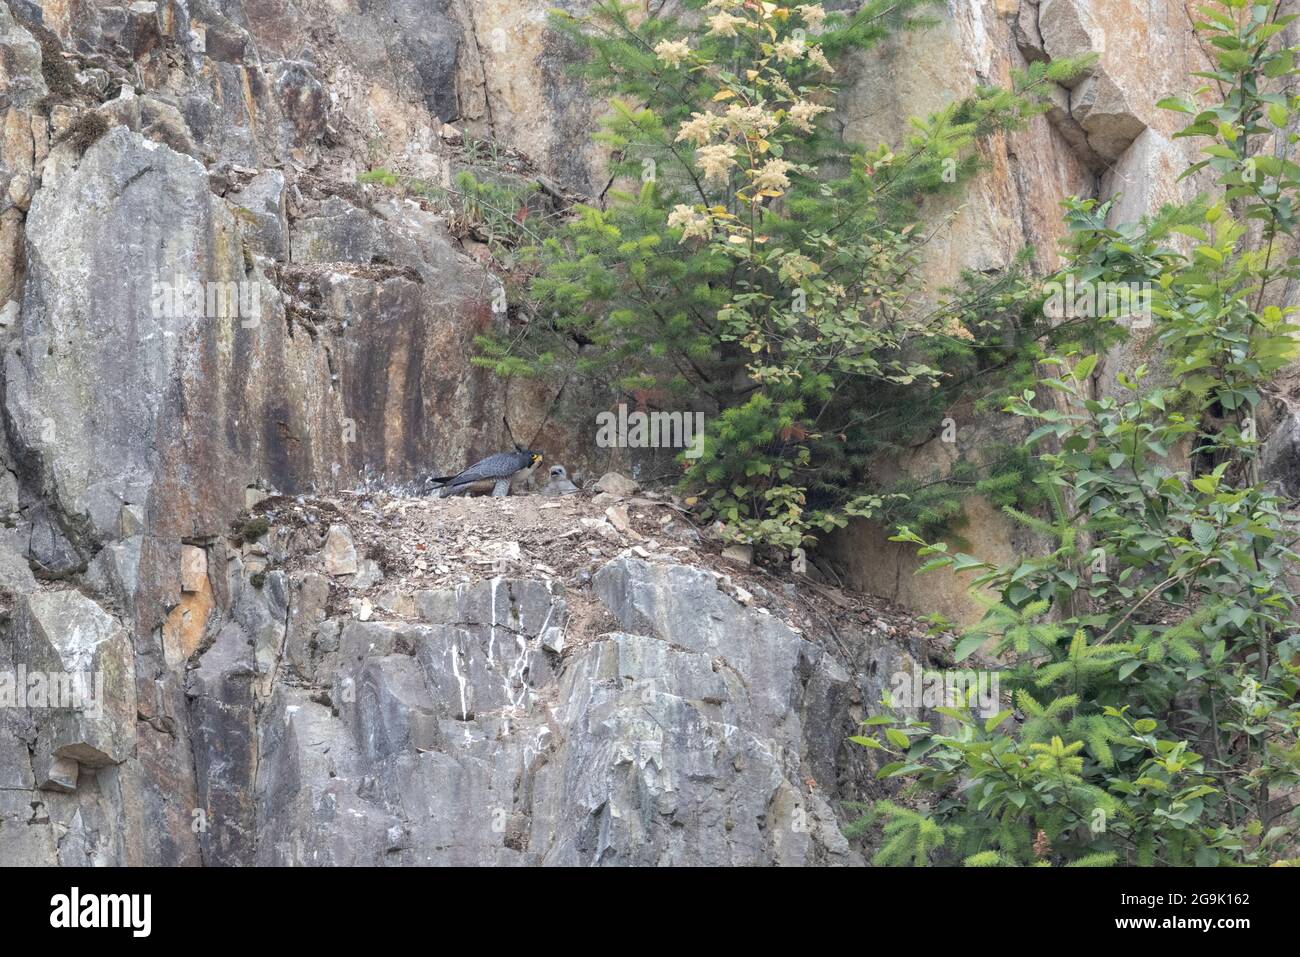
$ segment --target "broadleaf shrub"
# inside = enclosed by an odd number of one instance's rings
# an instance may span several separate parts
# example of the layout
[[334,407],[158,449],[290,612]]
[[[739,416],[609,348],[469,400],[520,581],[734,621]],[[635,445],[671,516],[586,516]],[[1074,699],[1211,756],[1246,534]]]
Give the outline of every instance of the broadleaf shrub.
[[892,703],[870,723],[887,729],[883,740],[868,733],[858,742],[887,757],[879,776],[902,784],[895,799],[878,802],[864,823],[884,825],[878,863],[1223,865],[1279,863],[1296,859],[1300,744],[1300,627],[1287,576],[1296,572],[1297,517],[1259,477],[1260,440],[1255,423],[1265,384],[1297,355],[1295,307],[1272,305],[1268,296],[1300,278],[1300,260],[1277,253],[1297,238],[1294,205],[1300,167],[1279,155],[1295,147],[1294,50],[1281,44],[1281,28],[1291,21],[1265,0],[1227,0],[1205,7],[1198,26],[1218,62],[1196,100],[1168,99],[1161,104],[1192,117],[1182,135],[1205,139],[1205,159],[1187,172],[1214,171],[1219,191],[1128,225],[1107,226],[1107,206],[1088,199],[1067,202],[1068,262],[1056,280],[1075,285],[1149,283],[1147,309],[1124,316],[1093,316],[1098,341],[1110,341],[1135,320],[1147,321],[1164,358],[1160,367],[1118,375],[1117,395],[1097,395],[1092,379],[1098,352],[1049,357],[1041,387],[1012,397],[1006,409],[1034,427],[1025,445],[1042,456],[1040,483],[1053,511],[1047,519],[1014,512],[1051,543],[1044,553],[993,566],[902,528],[895,540],[916,543],[927,565],[969,571],[988,612],[955,646],[958,660],[982,650],[1006,666],[996,673],[1011,697],[1006,710],[986,718],[964,700],[944,709],[941,725]]

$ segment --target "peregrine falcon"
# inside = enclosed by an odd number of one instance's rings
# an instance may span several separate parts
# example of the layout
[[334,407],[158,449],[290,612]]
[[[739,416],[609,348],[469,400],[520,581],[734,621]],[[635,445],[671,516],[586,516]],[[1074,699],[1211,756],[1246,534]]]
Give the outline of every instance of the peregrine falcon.
[[546,497],[555,497],[575,494],[580,490],[568,477],[565,467],[561,465],[555,465],[550,468],[548,484],[541,490],[541,494]]
[[436,492],[437,497],[467,494],[478,485],[492,483],[492,497],[505,497],[509,492],[512,481],[520,481],[528,477],[542,460],[543,454],[534,450],[522,449],[515,452],[497,453],[477,463],[455,476],[449,478],[431,480],[445,482]]

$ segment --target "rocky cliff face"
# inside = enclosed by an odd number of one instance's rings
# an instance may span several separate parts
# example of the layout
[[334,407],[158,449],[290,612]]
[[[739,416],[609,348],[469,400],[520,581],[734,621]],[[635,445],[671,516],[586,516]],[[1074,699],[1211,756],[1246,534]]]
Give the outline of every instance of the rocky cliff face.
[[[8,0],[0,5],[0,343],[4,346],[0,475],[0,674],[97,674],[102,708],[60,714],[30,701],[0,706],[0,863],[854,863],[860,859],[843,837],[844,803],[868,795],[869,766],[843,742],[888,675],[925,652],[914,623],[835,592],[833,600],[719,565],[660,501],[633,505],[630,520],[582,502],[430,503],[396,497],[329,497],[341,489],[408,483],[503,447],[502,413],[549,451],[594,468],[591,429],[546,421],[555,385],[503,387],[469,365],[473,336],[504,320],[494,263],[432,204],[357,181],[378,166],[447,186],[475,138],[509,154],[516,175],[543,176],[576,194],[597,195],[607,184],[589,134],[601,109],[564,75],[565,49],[543,26],[551,0]],[[1203,62],[1182,0],[953,0],[936,29],[909,36],[858,68],[843,98],[850,135],[869,144],[893,137],[908,117],[1030,61],[1096,51],[1100,63],[1036,123],[990,149],[987,174],[937,238],[931,270],[937,287],[964,267],[999,269],[1027,242],[1051,266],[1061,195],[1125,195],[1114,215],[1126,219],[1196,185],[1174,183],[1185,154],[1152,100],[1184,88]],[[867,526],[843,535],[834,549],[856,584],[928,612],[967,615],[958,584],[913,580],[911,558]],[[976,456],[997,427],[956,409],[957,443],[931,442],[891,468],[939,476],[959,454]],[[1276,477],[1296,487],[1298,391],[1280,393],[1269,458]],[[975,503],[966,536],[991,556],[1016,545],[993,511]],[[1136,354],[1125,352],[1099,372],[1099,388]]]
[[[1194,139],[1174,139],[1187,117],[1154,106],[1161,97],[1189,94],[1203,82],[1191,73],[1211,68],[1192,26],[1199,5],[1193,0],[964,0],[950,3],[939,27],[903,36],[863,64],[843,104],[851,119],[846,131],[861,142],[897,141],[910,115],[930,111],[984,83],[1008,85],[1012,71],[1034,62],[1087,54],[1096,55],[1096,65],[1070,87],[1053,90],[1054,107],[1022,131],[999,138],[983,154],[987,169],[957,207],[933,209],[935,220],[943,220],[926,267],[935,289],[954,284],[963,268],[994,271],[1007,267],[1020,249],[1032,246],[1039,271],[1054,269],[1063,228],[1059,201],[1069,195],[1114,201],[1108,222],[1118,225],[1210,189],[1212,182],[1202,177],[1178,178],[1200,156]],[[915,577],[919,563],[909,546],[888,542],[891,530],[862,522],[835,537],[831,549],[858,587],[961,623],[977,619],[983,610],[968,598],[963,577],[942,571]],[[1010,418],[981,416],[965,403],[951,410],[950,428],[878,468],[881,479],[907,476],[926,482],[948,475],[956,461],[981,463],[989,448],[1023,438]],[[1295,375],[1285,378],[1273,396],[1264,474],[1285,488],[1297,489],[1296,457],[1300,396]],[[977,498],[966,503],[962,549],[1001,563],[1041,544]],[[1132,329],[1131,341],[1103,358],[1094,372],[1093,387],[1099,395],[1115,390],[1117,373],[1160,361],[1142,329]],[[1278,290],[1278,302],[1294,302],[1295,289]]]
[[[75,860],[197,862],[190,811],[203,807],[211,764],[230,742],[202,738],[212,754],[192,753],[185,665],[209,643],[243,592],[229,590],[225,567],[207,573],[204,558],[232,518],[267,488],[296,492],[354,484],[364,477],[406,482],[500,448],[505,394],[467,363],[472,337],[506,317],[491,304],[501,282],[450,239],[443,220],[424,205],[357,185],[357,174],[376,163],[446,182],[456,157],[442,134],[447,119],[483,115],[484,133],[537,101],[485,101],[486,53],[477,50],[473,10],[459,4],[307,4],[16,2],[0,6],[0,196],[0,335],[5,339],[0,559],[8,618],[0,644],[7,667],[113,660],[113,719],[57,735],[23,709],[4,708],[1,841],[7,861]],[[567,110],[560,85],[535,82],[552,67],[544,57],[518,72],[518,83],[549,91],[557,118]],[[42,786],[71,788],[71,803],[52,816]],[[551,147],[537,131],[520,139],[542,156]],[[541,404],[518,389],[524,409]]]
[[728,565],[662,497],[442,501],[375,494],[330,499],[274,497],[257,504],[254,517],[204,546],[183,546],[179,619],[153,657],[140,653],[127,630],[91,595],[63,584],[37,586],[17,600],[0,668],[105,674],[96,709],[65,715],[34,706],[3,709],[4,786],[0,791],[0,862],[30,864],[844,864],[861,862],[842,832],[847,803],[872,794],[868,754],[846,740],[892,674],[924,655],[924,629],[906,616],[829,591],[806,593],[747,566]]

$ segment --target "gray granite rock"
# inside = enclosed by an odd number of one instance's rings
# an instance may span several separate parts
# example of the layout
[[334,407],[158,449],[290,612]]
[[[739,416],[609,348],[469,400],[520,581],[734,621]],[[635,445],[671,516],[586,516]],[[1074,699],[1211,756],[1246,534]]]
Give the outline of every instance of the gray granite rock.
[[42,52],[39,44],[29,31],[17,23],[7,5],[0,7],[0,103],[4,109],[8,107],[28,108],[45,96],[48,91],[42,72]]
[[351,622],[344,627],[328,705],[281,684],[259,724],[258,779],[254,814],[260,833],[258,864],[799,864],[856,862],[833,808],[802,784],[814,764],[825,764],[831,780],[852,697],[849,674],[821,649],[773,619],[745,608],[718,590],[716,579],[702,570],[622,559],[605,566],[596,576],[596,591],[608,613],[625,628],[579,644],[563,659],[544,648],[541,636],[570,614],[560,588],[544,581],[498,579],[416,596],[423,623]]
[[74,759],[84,767],[104,767],[124,762],[135,749],[136,692],[134,651],[129,636],[121,623],[90,599],[74,590],[37,591],[22,597],[15,610],[12,636],[14,665],[24,667],[30,681],[39,674],[44,688],[39,704],[34,698],[35,684],[28,688],[28,708],[40,713],[36,753],[44,761],[62,757]]

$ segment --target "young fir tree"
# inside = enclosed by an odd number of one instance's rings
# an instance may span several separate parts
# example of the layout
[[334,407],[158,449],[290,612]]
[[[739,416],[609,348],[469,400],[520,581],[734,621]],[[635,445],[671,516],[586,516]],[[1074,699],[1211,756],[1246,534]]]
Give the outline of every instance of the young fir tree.
[[[844,141],[834,123],[837,65],[852,51],[867,50],[895,31],[920,28],[934,0],[869,0],[851,15],[827,14],[818,3],[792,6],[752,0],[685,0],[685,17],[645,16],[633,4],[602,0],[582,20],[557,14],[555,25],[588,54],[581,70],[593,87],[613,96],[603,135],[617,185],[605,207],[586,206],[539,250],[526,328],[506,342],[485,337],[479,361],[505,375],[576,371],[614,384],[626,398],[663,409],[700,409],[709,415],[702,457],[684,460],[686,488],[698,496],[704,519],[719,519],[734,538],[792,548],[884,503],[867,469],[870,456],[932,430],[955,387],[984,367],[1012,359],[1003,327],[1021,322],[1019,271],[969,285],[946,302],[922,308],[916,271],[928,233],[919,223],[921,197],[958,189],[978,170],[977,143],[1039,110],[1036,94],[1080,69],[1079,63],[1035,64],[1011,92],[985,88],[914,124],[907,141],[864,149]],[[930,490],[931,515],[948,517],[952,483]]]
[[906,782],[898,801],[879,803],[870,819],[887,821],[880,863],[1052,864],[1260,864],[1296,858],[1300,764],[1300,628],[1287,578],[1300,558],[1293,550],[1300,519],[1259,480],[1256,416],[1267,381],[1298,354],[1293,306],[1269,305],[1270,295],[1300,278],[1300,259],[1280,251],[1294,248],[1300,167],[1287,157],[1296,146],[1295,50],[1281,44],[1281,31],[1290,21],[1268,0],[1225,0],[1204,8],[1198,27],[1217,63],[1192,100],[1166,99],[1161,105],[1193,116],[1182,136],[1206,138],[1205,160],[1190,169],[1216,172],[1221,195],[1168,208],[1135,224],[1108,227],[1106,203],[1068,201],[1069,263],[1061,277],[1094,296],[1117,285],[1150,284],[1149,308],[1091,319],[1101,340],[1123,331],[1116,318],[1149,321],[1166,360],[1159,380],[1144,368],[1119,377],[1120,395],[1096,396],[1091,380],[1097,353],[1050,359],[1060,374],[1041,383],[1065,401],[1049,404],[1029,390],[1009,401],[1008,411],[1038,426],[1027,439],[1047,466],[1041,482],[1054,507],[1046,520],[1012,512],[1056,544],[1052,551],[996,567],[902,531],[896,540],[916,542],[933,566],[970,571],[989,612],[955,647],[958,661],[982,647],[1011,666],[999,674],[1019,713],[977,714],[962,701],[938,709],[946,719],[940,728],[901,711],[872,718],[885,740],[870,732],[854,740],[890,756],[879,776]]

